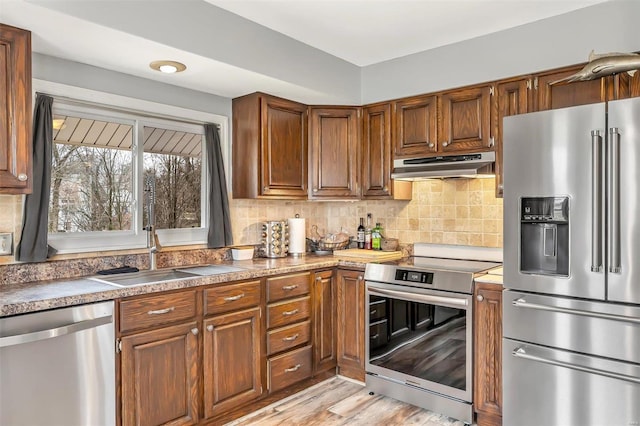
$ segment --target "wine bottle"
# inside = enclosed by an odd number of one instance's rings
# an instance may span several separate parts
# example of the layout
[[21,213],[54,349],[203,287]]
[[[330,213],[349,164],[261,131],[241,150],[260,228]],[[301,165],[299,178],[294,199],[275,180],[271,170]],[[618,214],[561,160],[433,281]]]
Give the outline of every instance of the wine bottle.
[[367,224],[365,230],[365,242],[364,249],[371,250],[372,248],[372,237],[371,220],[372,216],[371,213],[367,213]]
[[360,217],[360,223],[357,229],[357,246],[360,250],[365,248],[365,235],[364,218]]

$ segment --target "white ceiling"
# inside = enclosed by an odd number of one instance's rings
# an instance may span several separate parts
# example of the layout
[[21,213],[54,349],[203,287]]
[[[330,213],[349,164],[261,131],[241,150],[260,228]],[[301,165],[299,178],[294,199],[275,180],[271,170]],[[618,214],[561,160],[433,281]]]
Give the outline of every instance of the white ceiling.
[[[486,0],[446,1],[416,0],[204,0],[212,5],[222,8],[356,65],[364,66],[480,36],[603,2],[608,0],[581,0],[573,1],[541,0],[531,1],[509,0],[496,1]],[[301,98],[321,98],[312,89],[229,63],[211,54],[201,55],[170,46],[156,38],[142,37],[117,28],[111,28],[56,10],[53,0],[0,0],[0,22],[28,29],[32,31],[32,47],[35,52],[231,98],[258,90],[284,95],[295,93]],[[150,69],[147,64],[157,59],[172,59],[187,63],[188,70],[178,75],[164,75]],[[193,34],[180,34],[196,39],[199,35],[195,26]],[[147,19],[153,19],[153,11],[149,10]],[[162,1],[202,1],[198,0],[157,0]],[[78,5],[92,2],[76,0]],[[183,20],[191,17],[181,16]]]

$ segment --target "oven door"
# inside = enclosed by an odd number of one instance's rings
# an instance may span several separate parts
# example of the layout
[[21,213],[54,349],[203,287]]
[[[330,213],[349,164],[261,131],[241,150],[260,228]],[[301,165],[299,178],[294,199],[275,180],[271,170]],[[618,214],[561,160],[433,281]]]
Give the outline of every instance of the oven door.
[[365,346],[366,372],[468,402],[472,402],[472,296],[463,294],[366,281],[366,298],[368,305],[366,312],[366,331]]

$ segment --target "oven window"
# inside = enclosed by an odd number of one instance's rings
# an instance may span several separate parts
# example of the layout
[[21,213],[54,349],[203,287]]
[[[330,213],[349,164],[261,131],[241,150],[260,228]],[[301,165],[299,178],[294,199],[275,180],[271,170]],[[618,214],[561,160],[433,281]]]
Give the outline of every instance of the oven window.
[[369,300],[369,359],[370,364],[465,391],[466,387],[466,320],[466,310],[370,295]]

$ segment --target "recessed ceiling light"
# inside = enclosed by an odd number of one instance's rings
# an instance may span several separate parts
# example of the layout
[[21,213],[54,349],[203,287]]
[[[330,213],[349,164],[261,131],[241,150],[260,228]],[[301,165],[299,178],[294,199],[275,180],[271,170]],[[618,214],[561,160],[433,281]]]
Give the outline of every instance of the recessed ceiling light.
[[154,70],[169,74],[183,71],[187,68],[185,65],[179,62],[167,60],[161,60],[159,61],[155,61],[151,62],[149,66]]

